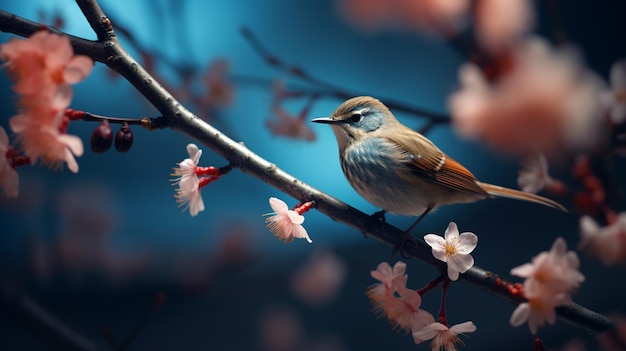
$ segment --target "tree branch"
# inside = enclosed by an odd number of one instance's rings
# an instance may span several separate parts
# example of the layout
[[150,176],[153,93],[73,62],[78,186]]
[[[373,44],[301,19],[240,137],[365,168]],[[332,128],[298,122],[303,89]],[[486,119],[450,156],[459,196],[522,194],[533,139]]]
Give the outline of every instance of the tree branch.
[[22,295],[13,287],[4,282],[0,282],[0,309],[29,329],[35,331],[37,335],[41,336],[43,340],[48,346],[52,346],[59,350],[94,351],[103,350],[91,341],[78,334],[56,318],[31,299]]
[[[318,210],[333,219],[356,229],[392,247],[405,232],[391,225],[377,226],[368,226],[370,216],[307,184],[278,168],[273,164],[257,155],[240,143],[236,142],[196,116],[184,107],[126,52],[117,40],[110,23],[95,0],[76,0],[100,40],[88,48],[92,53],[82,52],[107,65],[122,75],[161,112],[168,126],[178,130],[196,139],[227,160],[235,167],[282,191],[303,202],[314,200]],[[460,276],[460,280],[514,304],[518,304],[524,301],[522,297],[510,293],[497,275],[478,267],[474,267]],[[574,304],[558,308],[557,313],[560,319],[591,332],[602,332],[615,327],[608,318],[582,307]],[[445,264],[437,260],[432,256],[430,248],[422,240],[406,241],[403,252],[428,264],[445,273]],[[27,21],[0,11],[0,30],[22,35],[32,33],[35,29]],[[75,48],[79,43],[84,49],[84,39],[70,37]],[[8,17],[17,29],[4,22]]]

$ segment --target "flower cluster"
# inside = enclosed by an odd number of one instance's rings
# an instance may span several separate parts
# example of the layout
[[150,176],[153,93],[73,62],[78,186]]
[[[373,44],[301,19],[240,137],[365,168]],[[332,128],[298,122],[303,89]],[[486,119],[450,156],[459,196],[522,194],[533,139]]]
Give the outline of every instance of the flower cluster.
[[513,268],[510,273],[526,279],[523,284],[524,292],[527,302],[521,303],[513,313],[510,319],[511,325],[518,326],[527,321],[532,334],[537,334],[537,328],[547,322],[553,325],[556,320],[555,307],[572,303],[571,294],[584,280],[584,276],[579,271],[579,259],[575,252],[567,250],[567,245],[564,239],[560,237],[555,240],[550,252],[542,252],[533,258],[532,262]]
[[448,327],[444,314],[440,314],[439,320],[435,321],[433,315],[420,308],[422,300],[420,293],[406,287],[408,277],[405,273],[406,264],[398,261],[392,268],[387,262],[380,263],[376,270],[371,272],[371,276],[381,282],[368,288],[367,295],[378,314],[387,318],[393,327],[411,333],[416,344],[432,339],[431,346],[432,350],[439,350],[443,348],[447,350],[456,350],[456,346],[463,344],[457,335],[475,331],[477,327],[470,321]]
[[73,92],[70,85],[83,80],[93,69],[93,60],[86,56],[74,55],[69,38],[40,30],[27,39],[12,38],[9,42],[0,46],[0,58],[4,61],[9,75],[15,82],[12,89],[19,95],[18,104],[19,113],[10,119],[10,126],[13,132],[17,134],[17,141],[21,150],[34,162],[39,161],[53,168],[59,168],[64,161],[72,172],[78,172],[78,164],[73,156],[81,156],[83,152],[83,143],[78,137],[65,134],[69,120],[63,115],[71,101]]
[[384,262],[379,264],[376,270],[371,272],[371,276],[381,282],[374,285],[368,289],[367,295],[375,310],[379,315],[387,318],[393,327],[401,330],[415,332],[421,330],[426,326],[435,322],[434,317],[426,311],[419,308],[422,300],[420,295],[415,291],[406,287],[408,276],[405,274],[406,266],[405,262],[397,262],[392,269],[388,263]]
[[497,149],[513,153],[524,154],[538,150],[551,156],[564,150],[578,151],[591,149],[603,140],[604,128],[601,117],[603,110],[602,97],[604,86],[600,78],[584,69],[577,56],[572,51],[552,49],[545,41],[535,38],[529,39],[512,49],[507,70],[501,73],[495,82],[490,82],[478,66],[466,63],[460,70],[461,90],[451,95],[449,102],[455,130],[464,137],[478,139]]

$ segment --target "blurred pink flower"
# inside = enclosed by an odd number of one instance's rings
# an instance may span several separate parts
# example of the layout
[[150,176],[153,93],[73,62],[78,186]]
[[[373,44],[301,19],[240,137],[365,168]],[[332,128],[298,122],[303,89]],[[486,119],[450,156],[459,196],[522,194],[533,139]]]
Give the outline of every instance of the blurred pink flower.
[[291,285],[291,289],[295,295],[304,301],[314,305],[325,305],[332,301],[339,293],[346,276],[346,264],[336,255],[328,250],[314,252],[306,265],[299,269],[292,278]]
[[556,320],[555,307],[572,303],[571,294],[584,280],[584,276],[579,271],[579,260],[575,252],[567,250],[567,245],[564,239],[560,237],[555,240],[550,252],[542,252],[533,258],[532,262],[513,268],[510,274],[525,278],[524,285],[524,294],[528,302],[521,303],[515,310],[510,319],[511,326],[518,326],[528,321],[531,332],[536,335],[538,327],[543,325],[545,321],[553,325]]
[[483,48],[493,52],[498,52],[514,46],[533,26],[534,18],[532,1],[528,0],[509,0],[505,1],[497,0],[481,0],[476,2],[474,10],[475,20],[475,28],[478,42]]
[[295,116],[290,114],[280,106],[275,106],[273,109],[274,114],[279,119],[271,119],[266,121],[266,126],[269,128],[273,135],[282,136],[295,139],[302,139],[310,142],[316,140],[316,135],[307,123],[306,115]]
[[286,243],[292,242],[294,238],[302,238],[306,239],[308,243],[313,243],[306,230],[302,225],[305,219],[304,216],[293,210],[289,210],[285,202],[272,196],[269,200],[270,205],[275,212],[264,214],[264,216],[270,216],[265,221],[269,230],[280,240]]
[[392,269],[387,262],[382,262],[377,268],[377,270],[371,272],[372,277],[382,282],[374,285],[368,289],[366,293],[373,306],[376,313],[387,318],[394,328],[398,328],[407,331],[414,331],[418,330],[434,321],[434,317],[429,313],[419,308],[421,304],[421,297],[415,290],[407,289],[406,284],[408,278],[405,272],[406,264],[402,262],[397,262]]
[[614,124],[622,124],[626,119],[626,59],[621,59],[613,64],[610,71],[610,81],[612,89],[609,94],[609,114]]
[[602,133],[605,129],[601,116],[602,111],[601,96],[603,84],[599,78],[586,70],[571,51],[551,49],[543,40],[534,38],[528,40],[513,51],[512,64],[510,70],[498,77],[494,83],[488,83],[478,66],[467,64],[460,68],[461,90],[451,95],[448,102],[456,132],[466,138],[481,140],[493,148],[507,152],[524,154],[539,151],[551,156],[565,150],[575,152],[593,149],[603,142]]
[[9,144],[9,139],[7,134],[3,127],[0,126],[0,183],[2,190],[7,197],[17,197],[18,195],[19,178],[17,173],[11,164],[8,157],[8,153],[11,148]]
[[523,164],[523,169],[519,171],[519,173],[517,181],[519,186],[524,192],[537,193],[547,188],[558,188],[562,187],[562,183],[553,179],[549,174],[548,167],[548,163],[546,157],[541,153],[533,153],[524,159]]
[[201,104],[203,108],[216,107],[224,107],[230,105],[232,102],[234,89],[232,83],[228,81],[227,76],[230,69],[230,64],[228,60],[220,58],[218,58],[209,63],[207,71],[202,77],[206,91],[205,95],[202,97]]
[[82,80],[92,71],[93,61],[85,56],[74,56],[69,38],[40,30],[27,39],[12,39],[7,43],[0,46],[0,58],[7,61],[4,65],[15,82],[13,88],[19,95],[18,105],[20,113],[9,120],[12,131],[16,133],[19,146],[34,163],[39,160],[55,169],[65,161],[72,172],[78,172],[78,167],[74,155],[81,156],[83,152],[82,141],[77,137],[65,134],[68,121],[64,116],[64,112],[71,102],[72,92],[70,85]]
[[413,332],[414,342],[418,344],[424,341],[432,339],[431,346],[431,351],[438,351],[443,349],[447,351],[456,351],[458,345],[464,346],[464,344],[457,335],[464,333],[468,333],[473,332],[477,329],[473,322],[470,321],[455,325],[450,328],[443,324],[436,322],[428,325],[421,330]]
[[466,232],[460,234],[457,225],[451,221],[445,232],[444,237],[434,234],[428,234],[423,237],[425,241],[432,249],[433,256],[439,260],[447,263],[447,273],[450,280],[455,281],[458,279],[460,273],[464,273],[474,265],[474,259],[470,254],[478,244],[478,238],[474,233]]
[[626,211],[618,215],[614,223],[610,224],[605,227],[600,227],[590,216],[583,216],[580,220],[580,229],[581,241],[579,244],[579,249],[586,249],[587,253],[597,258],[606,265],[610,265],[626,262]]
[[418,1],[410,0],[341,0],[339,4],[341,12],[347,20],[356,27],[366,30],[377,30],[383,28],[406,29],[423,31],[427,33],[433,33],[452,34],[458,29],[469,8],[469,0],[422,0]]
[[172,180],[172,185],[179,186],[176,190],[175,197],[179,206],[184,206],[183,211],[188,208],[191,216],[195,216],[205,209],[203,200],[200,191],[199,178],[196,174],[196,167],[203,152],[195,144],[191,143],[186,146],[189,157],[178,163],[178,167],[173,168],[174,172],[170,175],[176,177]]

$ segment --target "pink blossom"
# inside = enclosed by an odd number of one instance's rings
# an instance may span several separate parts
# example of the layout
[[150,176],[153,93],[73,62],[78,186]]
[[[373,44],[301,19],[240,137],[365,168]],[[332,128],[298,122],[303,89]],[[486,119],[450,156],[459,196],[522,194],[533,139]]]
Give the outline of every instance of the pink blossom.
[[294,238],[302,238],[306,239],[308,243],[313,243],[306,230],[302,225],[305,219],[302,215],[293,210],[289,210],[285,202],[272,196],[269,200],[270,205],[275,212],[269,213],[264,216],[270,216],[265,221],[269,230],[280,240],[286,243],[292,242]]
[[[40,96],[49,96],[64,84],[74,84],[82,80],[92,71],[93,61],[88,57],[80,55],[74,56],[69,37],[55,34],[43,30],[35,33],[27,39],[11,38],[9,42],[0,46],[0,59],[7,61],[6,66],[11,76],[17,83],[13,86],[14,91],[21,95],[29,95],[36,94]],[[68,105],[71,98],[71,90],[64,92],[67,100]]]
[[398,328],[407,331],[413,331],[418,330],[434,321],[434,317],[429,313],[419,308],[421,304],[421,296],[414,290],[406,288],[406,283],[408,278],[405,273],[406,265],[404,262],[397,262],[392,269],[388,263],[384,262],[378,265],[377,270],[371,272],[372,277],[380,281],[381,283],[376,284],[369,288],[366,293],[373,306],[376,313],[387,318],[394,328]]
[[457,30],[469,8],[469,0],[422,0],[418,1],[408,0],[341,0],[340,9],[345,18],[356,27],[366,30],[374,30],[385,28],[416,30],[432,33],[450,34]]
[[455,281],[458,279],[460,273],[464,273],[474,265],[474,259],[470,254],[477,245],[478,237],[473,233],[469,232],[465,232],[459,235],[459,231],[457,225],[452,221],[447,228],[443,237],[433,234],[428,234],[423,237],[425,241],[432,249],[432,253],[435,258],[447,263],[447,272],[450,280]]
[[493,52],[501,51],[515,45],[531,28],[534,21],[532,1],[528,0],[509,0],[505,1],[497,0],[481,0],[476,3],[474,11],[475,17],[475,27],[478,43],[484,48]]
[[571,293],[584,281],[584,277],[579,271],[579,260],[575,252],[567,250],[566,241],[560,237],[555,240],[550,252],[542,252],[533,258],[532,262],[513,268],[511,274],[521,277],[526,278],[523,285],[525,298],[529,301],[519,305],[513,313],[510,319],[511,325],[518,326],[528,321],[531,332],[536,335],[537,328],[547,322],[553,324],[556,320],[555,307],[571,303]]
[[541,153],[533,153],[524,160],[523,165],[524,168],[519,172],[518,179],[518,185],[524,192],[537,193],[547,188],[561,187],[561,183],[553,179],[550,175],[548,169],[548,163],[546,157]]
[[33,162],[40,160],[53,168],[57,168],[65,161],[72,172],[78,172],[78,166],[74,156],[81,156],[83,152],[83,142],[77,137],[65,134],[68,121],[64,116],[64,112],[71,102],[72,92],[70,85],[84,79],[91,71],[94,62],[86,56],[74,56],[69,38],[44,31],[39,31],[27,39],[12,39],[7,43],[0,46],[0,58],[7,61],[5,65],[9,74],[15,81],[13,88],[19,95],[18,106],[20,113],[10,119],[10,125],[13,132],[17,134],[18,145]]
[[298,116],[294,116],[290,114],[280,106],[275,106],[273,109],[274,115],[279,118],[266,121],[266,125],[274,135],[280,136],[284,136],[295,139],[302,139],[310,142],[316,140],[316,136],[312,129],[307,124],[306,115]]
[[449,328],[445,325],[437,322],[433,322],[422,329],[413,333],[415,343],[418,344],[424,341],[432,339],[431,346],[431,351],[438,351],[444,349],[447,351],[456,351],[458,346],[464,346],[464,344],[457,335],[473,332],[477,329],[473,322],[469,321],[459,324],[457,324]]
[[551,49],[547,43],[539,39],[529,39],[513,51],[511,69],[500,75],[494,83],[488,83],[478,66],[467,64],[460,68],[461,90],[450,96],[449,105],[452,115],[454,128],[462,137],[481,140],[492,147],[506,152],[527,154],[531,152],[539,151],[551,156],[565,150],[574,152],[593,149],[603,142],[604,125],[601,118],[602,106],[600,97],[603,87],[601,80],[594,74],[586,71],[572,51]]
[[318,251],[313,253],[308,263],[297,271],[293,277],[291,283],[291,289],[294,294],[306,302],[315,305],[325,305],[332,301],[339,293],[341,287],[346,277],[347,268],[345,263],[336,255],[329,251]]
[[626,212],[622,212],[613,223],[601,228],[590,216],[583,216],[580,220],[580,229],[581,241],[579,244],[579,249],[585,249],[588,254],[598,258],[606,265],[612,265],[618,263],[622,263],[626,262]]
[[206,95],[202,98],[201,103],[204,108],[213,107],[224,107],[230,105],[233,99],[233,93],[234,89],[232,84],[227,79],[227,74],[230,68],[230,63],[225,59],[217,59],[209,63],[207,71],[202,77],[206,91]]
[[205,209],[203,200],[200,191],[199,178],[196,174],[196,167],[203,152],[195,144],[191,143],[186,146],[189,157],[178,163],[178,167],[173,168],[174,173],[170,174],[176,178],[172,180],[172,184],[178,186],[176,190],[175,197],[180,206],[184,206],[183,211],[188,208],[191,216],[196,216],[197,214]]
[[12,166],[7,157],[7,154],[11,148],[9,144],[9,139],[4,128],[0,126],[0,185],[4,193],[8,197],[18,197],[18,192],[19,178],[16,170]]

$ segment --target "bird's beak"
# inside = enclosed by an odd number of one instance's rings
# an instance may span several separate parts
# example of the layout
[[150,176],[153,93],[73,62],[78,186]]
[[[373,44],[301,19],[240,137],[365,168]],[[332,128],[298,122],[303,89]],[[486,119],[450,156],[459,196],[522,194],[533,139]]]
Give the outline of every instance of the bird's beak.
[[311,122],[327,124],[337,124],[343,122],[340,120],[333,119],[329,117],[323,117],[321,118],[316,118],[312,120],[311,121]]

